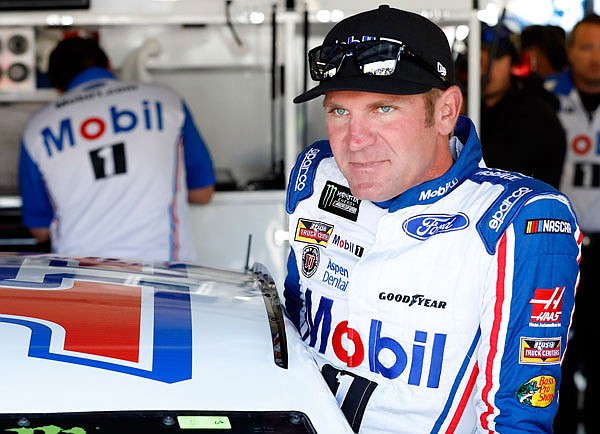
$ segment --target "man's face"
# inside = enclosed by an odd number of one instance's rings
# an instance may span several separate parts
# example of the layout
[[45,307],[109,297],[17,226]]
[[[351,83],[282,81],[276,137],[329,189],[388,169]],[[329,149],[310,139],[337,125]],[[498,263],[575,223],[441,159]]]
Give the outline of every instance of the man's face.
[[424,95],[394,95],[354,91],[333,91],[327,93],[323,103],[326,113],[327,130],[335,160],[348,182],[353,195],[360,199],[375,201],[382,201],[390,199],[410,188],[443,173],[447,168],[438,173],[439,153],[437,147],[437,131],[431,120],[428,127]]
[[[511,73],[512,63],[510,54],[507,54],[493,60],[490,69],[487,84],[482,90],[482,93],[487,106],[494,106],[506,93],[510,89],[511,81]],[[480,68],[482,80],[484,78],[489,58],[489,50],[486,48],[482,48],[480,57],[481,63]]]
[[585,91],[592,93],[600,92],[600,25],[588,23],[579,26],[573,35],[573,39],[572,43],[567,49],[569,60],[572,66],[573,76],[578,87]]

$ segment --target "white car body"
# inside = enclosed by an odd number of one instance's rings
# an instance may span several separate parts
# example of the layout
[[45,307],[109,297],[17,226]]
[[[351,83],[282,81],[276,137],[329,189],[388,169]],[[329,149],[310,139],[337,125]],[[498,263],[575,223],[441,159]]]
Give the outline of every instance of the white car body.
[[251,272],[234,272],[180,263],[151,264],[105,259],[23,254],[19,255],[0,255],[0,389],[0,432],[33,433],[33,428],[47,432],[49,425],[74,434],[128,432],[157,432],[169,428],[171,433],[197,428],[207,432],[304,432],[331,434],[352,432],[331,393],[292,325],[282,314],[275,286],[267,271],[259,265]]

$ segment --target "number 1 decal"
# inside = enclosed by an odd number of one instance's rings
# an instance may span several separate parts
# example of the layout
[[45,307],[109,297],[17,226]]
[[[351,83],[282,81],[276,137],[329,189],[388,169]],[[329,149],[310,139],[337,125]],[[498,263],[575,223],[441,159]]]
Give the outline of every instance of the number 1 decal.
[[126,160],[125,156],[124,143],[116,143],[116,144],[104,146],[100,148],[90,151],[90,157],[96,180],[110,177],[116,175],[126,173]]
[[593,163],[579,162],[575,164],[575,169],[573,179],[573,186],[577,187],[592,188],[600,188],[600,165]]
[[358,433],[367,405],[372,394],[377,387],[377,383],[349,372],[345,371],[339,370],[328,364],[322,366],[321,372],[327,384],[338,402],[343,413],[350,424],[354,432]]

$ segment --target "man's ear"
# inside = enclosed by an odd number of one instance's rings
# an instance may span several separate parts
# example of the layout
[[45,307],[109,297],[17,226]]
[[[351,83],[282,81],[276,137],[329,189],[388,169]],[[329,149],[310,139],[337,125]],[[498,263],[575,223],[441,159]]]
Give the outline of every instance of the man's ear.
[[463,96],[459,86],[452,86],[445,90],[440,97],[437,102],[438,126],[440,135],[448,135],[452,133],[460,113],[463,101]]

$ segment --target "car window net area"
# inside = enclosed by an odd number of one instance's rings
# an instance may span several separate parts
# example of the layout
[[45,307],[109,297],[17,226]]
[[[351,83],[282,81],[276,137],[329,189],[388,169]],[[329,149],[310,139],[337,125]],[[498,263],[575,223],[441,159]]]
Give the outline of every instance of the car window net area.
[[74,413],[0,415],[0,434],[123,434],[141,433],[148,434],[168,433],[207,434],[215,433],[224,434],[248,434],[267,433],[290,434],[317,434],[305,413],[289,411],[254,412],[239,412],[225,411],[221,412],[191,411],[176,412],[172,411],[149,411],[147,412],[96,412]]

